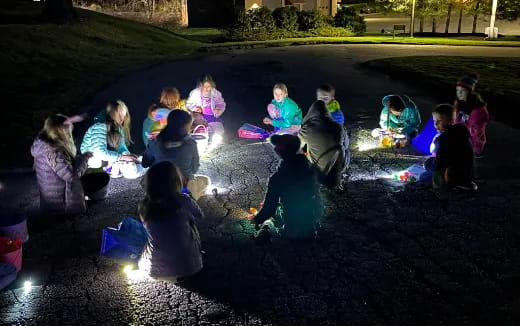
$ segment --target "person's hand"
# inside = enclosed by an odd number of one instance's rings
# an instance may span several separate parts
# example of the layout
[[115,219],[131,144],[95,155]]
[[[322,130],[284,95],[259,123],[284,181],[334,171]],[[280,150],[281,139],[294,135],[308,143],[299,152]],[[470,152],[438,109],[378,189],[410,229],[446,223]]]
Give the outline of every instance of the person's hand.
[[266,117],[263,119],[263,123],[267,125],[272,125],[272,119]]
[[135,155],[129,154],[124,154],[126,155],[121,155],[119,159],[119,160],[123,161],[132,162],[136,161],[137,157]]

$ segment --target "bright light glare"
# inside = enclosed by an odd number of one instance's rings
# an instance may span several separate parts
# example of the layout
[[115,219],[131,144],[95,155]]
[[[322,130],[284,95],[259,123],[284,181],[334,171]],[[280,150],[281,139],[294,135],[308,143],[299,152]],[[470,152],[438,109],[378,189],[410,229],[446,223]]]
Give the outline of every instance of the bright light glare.
[[[210,185],[210,186],[207,187],[206,192],[207,195],[214,195],[218,195],[223,193],[227,190],[224,188],[222,188]],[[216,190],[216,194],[215,194],[215,190]]]
[[373,142],[362,142],[364,143],[359,143],[358,146],[359,151],[366,151],[374,149],[378,147],[378,145]]
[[32,286],[32,282],[28,280],[24,282],[23,287],[24,285],[24,290],[25,292],[29,292],[31,290]]
[[131,270],[126,273],[127,276],[129,280],[135,281],[139,280],[143,280],[147,278],[147,274],[144,270],[138,269],[134,269],[136,270]]
[[123,268],[123,272],[127,274],[131,273],[134,269],[135,268],[131,265],[127,265]]
[[251,7],[251,9],[257,9],[261,7],[256,3],[254,3]]
[[211,144],[213,148],[214,147],[220,144],[220,142],[221,144],[223,139],[222,136],[218,134],[214,134],[211,140]]

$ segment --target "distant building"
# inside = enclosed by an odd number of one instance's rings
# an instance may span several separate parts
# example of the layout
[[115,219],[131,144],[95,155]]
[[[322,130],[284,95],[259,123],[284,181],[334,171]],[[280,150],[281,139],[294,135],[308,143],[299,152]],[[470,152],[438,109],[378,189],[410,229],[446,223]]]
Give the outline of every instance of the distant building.
[[325,14],[334,16],[337,13],[338,3],[341,3],[341,0],[242,0],[245,4],[245,9],[252,9],[264,6],[272,10],[276,8],[292,6],[297,8],[300,10],[318,10]]
[[235,13],[242,9],[255,9],[264,6],[272,10],[281,7],[293,6],[301,10],[318,10],[325,14],[334,16],[337,13],[338,5],[342,0],[188,0],[188,7],[189,25],[193,27],[217,27],[226,26],[232,19]]

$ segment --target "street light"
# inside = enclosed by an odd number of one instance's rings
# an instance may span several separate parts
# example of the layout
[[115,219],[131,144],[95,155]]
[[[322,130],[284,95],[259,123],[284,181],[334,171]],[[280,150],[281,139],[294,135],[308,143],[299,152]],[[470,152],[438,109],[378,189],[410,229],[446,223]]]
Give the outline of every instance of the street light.
[[491,15],[490,24],[488,32],[488,38],[497,38],[498,36],[498,31],[495,32],[495,21],[497,4],[498,0],[493,0],[492,5],[492,10]]
[[414,28],[414,18],[415,10],[415,0],[412,0],[412,10],[411,15],[410,38],[413,38]]

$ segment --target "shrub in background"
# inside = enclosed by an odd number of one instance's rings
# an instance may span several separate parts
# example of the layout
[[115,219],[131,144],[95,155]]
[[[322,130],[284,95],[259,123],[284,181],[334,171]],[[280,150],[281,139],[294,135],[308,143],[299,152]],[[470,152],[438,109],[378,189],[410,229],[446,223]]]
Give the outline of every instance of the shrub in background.
[[299,30],[303,31],[307,31],[327,26],[330,21],[325,15],[320,12],[316,10],[309,11],[300,11],[298,14],[298,22]]
[[298,11],[296,7],[280,7],[273,10],[272,14],[276,27],[284,30],[285,31],[292,32],[298,30]]
[[346,28],[329,26],[325,26],[320,28],[307,31],[303,37],[315,36],[324,37],[348,37],[356,35],[351,31],[352,30]]
[[247,40],[252,34],[252,20],[250,16],[246,10],[242,10],[236,14],[234,22],[230,26],[227,32],[227,38],[234,40]]
[[337,27],[341,27],[349,29],[353,32],[358,35],[366,32],[366,23],[363,17],[357,14],[354,8],[350,7],[344,7],[339,10],[334,18],[334,25]]
[[271,11],[267,7],[263,7],[256,9],[247,11],[249,16],[250,14],[252,25],[253,30],[258,31],[269,33],[274,31],[276,27]]
[[263,7],[258,9],[239,12],[236,16],[234,22],[228,30],[227,38],[234,41],[255,40],[263,40],[302,37],[322,36],[325,37],[344,37],[362,33],[366,30],[366,25],[362,17],[358,16],[355,12],[346,8],[348,10],[340,10],[335,18],[329,15],[325,15],[316,10],[298,12],[296,8],[292,7],[284,7],[275,9],[272,13],[268,8]]

